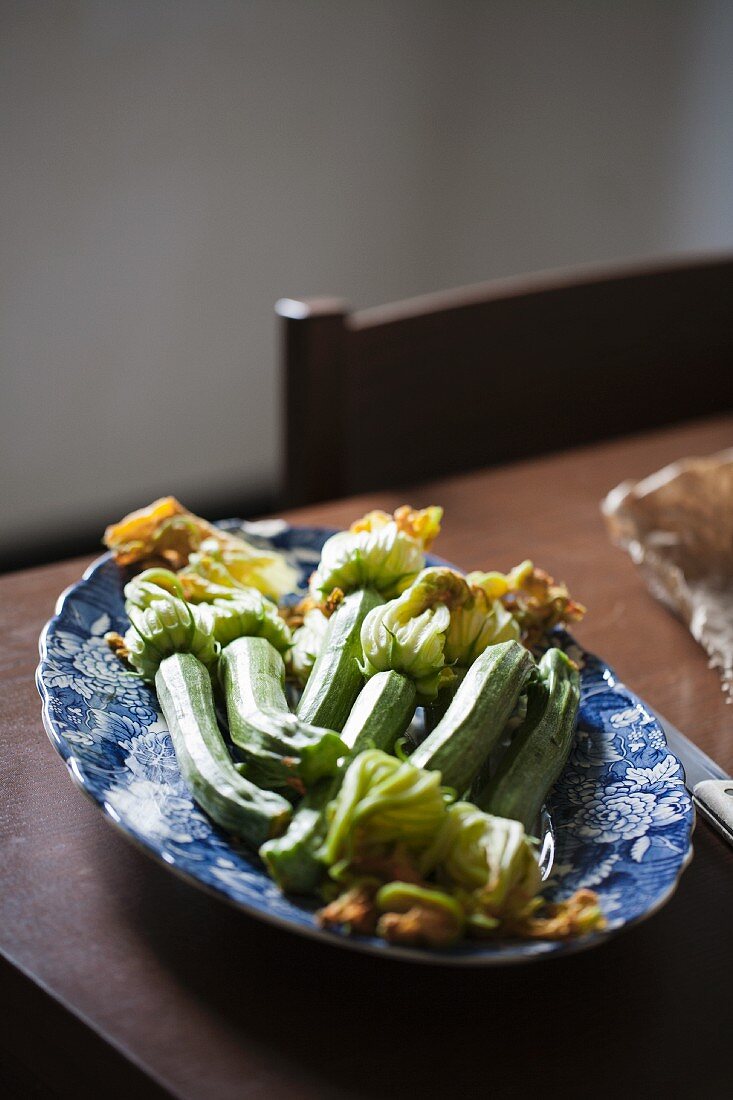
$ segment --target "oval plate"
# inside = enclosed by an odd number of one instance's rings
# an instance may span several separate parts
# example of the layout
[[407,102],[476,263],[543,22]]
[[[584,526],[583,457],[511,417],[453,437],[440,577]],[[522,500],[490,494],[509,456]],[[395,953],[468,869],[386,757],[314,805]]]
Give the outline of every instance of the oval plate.
[[[609,925],[605,932],[565,942],[501,940],[465,942],[446,952],[390,946],[375,938],[352,937],[318,928],[311,907],[286,899],[265,873],[259,860],[211,823],[193,803],[181,775],[153,690],[126,672],[104,642],[105,631],[127,629],[123,592],[126,577],[108,553],[91,565],[82,579],[60,597],[55,615],[42,633],[37,678],[46,730],[75,781],[125,834],[168,867],[256,916],[298,932],[352,948],[426,962],[480,965],[514,963],[589,947],[658,909],[671,895],[692,851],[690,844],[694,813],[679,761],[669,752],[661,727],[639,699],[618,682],[610,668],[559,631],[555,639],[582,667],[582,697],[575,749],[549,803],[555,842],[554,862],[544,894],[550,900],[564,897],[584,886],[597,891]],[[320,550],[331,529],[291,527],[281,520],[247,524],[231,520],[221,525],[282,551],[299,570],[303,586],[318,561]]]

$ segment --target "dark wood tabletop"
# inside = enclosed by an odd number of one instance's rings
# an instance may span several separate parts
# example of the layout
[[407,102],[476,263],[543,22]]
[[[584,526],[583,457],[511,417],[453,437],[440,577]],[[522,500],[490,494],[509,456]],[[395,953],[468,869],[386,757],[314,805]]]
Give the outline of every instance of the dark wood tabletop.
[[[695,832],[695,856],[670,902],[656,915],[590,952],[493,971],[428,967],[342,950],[267,926],[184,883],[133,847],[73,785],[43,730],[40,704],[33,681],[38,635],[62,589],[78,578],[87,561],[75,560],[0,577],[2,710],[0,768],[0,919],[4,1020],[0,1035],[3,1064],[0,1092],[11,1096],[174,1096],[192,1098],[302,1098],[496,1095],[503,1098],[562,1092],[567,1096],[729,1095],[733,1076],[729,1055],[733,989],[733,851],[700,821]],[[565,581],[590,612],[576,633],[587,647],[604,655],[623,680],[733,772],[733,707],[726,705],[715,673],[685,627],[654,602],[627,556],[609,544],[598,508],[601,497],[620,480],[647,475],[677,457],[710,453],[733,444],[733,417],[729,416],[430,484],[409,493],[373,495],[290,513],[292,521],[344,525],[368,508],[436,502],[445,507],[445,528],[436,550],[466,569],[510,566],[528,555]]]

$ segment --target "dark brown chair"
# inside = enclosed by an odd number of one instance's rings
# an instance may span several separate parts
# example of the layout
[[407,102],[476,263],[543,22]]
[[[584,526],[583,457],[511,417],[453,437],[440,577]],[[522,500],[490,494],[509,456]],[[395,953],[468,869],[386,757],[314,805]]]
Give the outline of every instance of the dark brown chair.
[[357,492],[388,488],[726,410],[733,406],[733,255],[718,255],[599,270],[589,269],[508,279],[352,313],[336,299],[281,299],[275,308],[282,320],[286,422],[284,498],[290,507]]

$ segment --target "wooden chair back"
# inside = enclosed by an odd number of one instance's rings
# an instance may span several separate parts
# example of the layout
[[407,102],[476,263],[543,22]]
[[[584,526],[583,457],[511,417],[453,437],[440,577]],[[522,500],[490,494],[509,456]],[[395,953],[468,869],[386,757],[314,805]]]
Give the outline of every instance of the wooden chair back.
[[733,405],[733,255],[722,255],[619,268],[511,278],[353,313],[338,299],[282,299],[275,306],[283,328],[285,420],[284,504],[296,506],[358,492],[390,488],[730,409]]

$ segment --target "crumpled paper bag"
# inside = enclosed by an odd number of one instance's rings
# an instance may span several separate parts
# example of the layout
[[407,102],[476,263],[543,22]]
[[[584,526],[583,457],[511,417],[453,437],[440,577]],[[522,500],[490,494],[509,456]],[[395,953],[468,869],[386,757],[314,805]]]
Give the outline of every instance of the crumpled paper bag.
[[733,701],[733,448],[708,457],[683,459],[638,482],[624,482],[609,493],[601,505],[612,539],[626,550],[641,569],[651,592],[687,623],[694,637],[708,653],[711,666],[720,670],[723,689],[728,695],[728,702]]

